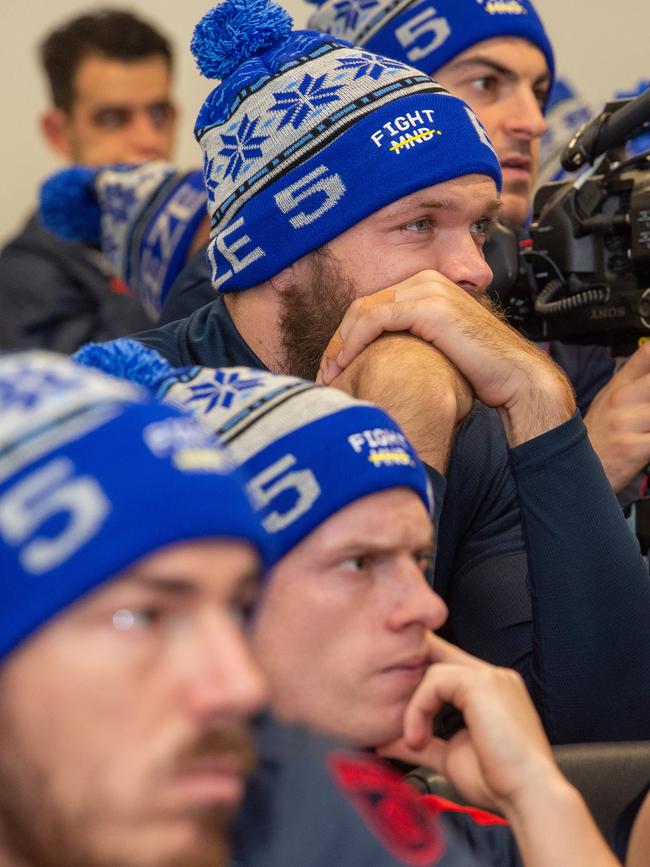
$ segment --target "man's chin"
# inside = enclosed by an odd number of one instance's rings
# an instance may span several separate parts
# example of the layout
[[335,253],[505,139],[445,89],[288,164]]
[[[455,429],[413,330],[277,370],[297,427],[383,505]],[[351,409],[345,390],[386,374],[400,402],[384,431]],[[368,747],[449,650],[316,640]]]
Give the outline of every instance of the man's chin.
[[137,867],[225,867],[229,862],[229,838],[230,816],[225,823],[222,817],[206,812],[202,815],[196,815],[174,818],[168,817],[164,823],[152,823],[150,832],[137,834],[129,841],[126,834],[118,844],[120,851],[116,851],[113,840],[107,840],[105,846],[96,846],[98,852],[106,853],[111,857],[88,861],[89,866],[117,863]]

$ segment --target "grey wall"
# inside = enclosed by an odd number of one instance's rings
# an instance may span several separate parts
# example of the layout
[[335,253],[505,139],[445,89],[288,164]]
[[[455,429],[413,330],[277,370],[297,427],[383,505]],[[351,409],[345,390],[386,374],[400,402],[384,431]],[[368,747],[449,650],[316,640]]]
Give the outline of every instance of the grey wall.
[[[0,31],[2,38],[0,57],[1,99],[3,118],[0,146],[0,241],[15,229],[33,205],[39,179],[57,168],[58,164],[41,140],[36,120],[45,106],[45,88],[35,60],[35,46],[44,32],[65,18],[97,4],[75,0],[0,0]],[[588,100],[598,102],[614,90],[634,84],[640,77],[650,77],[650,2],[643,0],[538,0],[537,4],[556,47],[559,67],[579,86]],[[125,0],[105,0],[102,6],[130,6],[158,23],[175,41],[178,52],[176,93],[182,110],[182,121],[177,151],[178,161],[183,166],[198,165],[199,151],[190,131],[198,109],[210,86],[195,70],[187,48],[194,24],[210,5],[210,0]],[[310,7],[302,0],[283,0],[299,26],[305,23]]]

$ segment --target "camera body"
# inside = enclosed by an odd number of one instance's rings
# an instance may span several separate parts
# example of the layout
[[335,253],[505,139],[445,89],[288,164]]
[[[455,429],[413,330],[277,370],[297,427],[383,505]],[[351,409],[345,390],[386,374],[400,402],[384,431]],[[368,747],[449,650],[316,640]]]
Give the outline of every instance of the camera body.
[[[559,340],[569,343],[599,344],[614,347],[616,354],[629,354],[643,338],[650,337],[650,151],[627,160],[619,145],[607,151],[590,171],[573,181],[551,182],[541,187],[535,195],[529,240],[519,241],[515,233],[500,223],[487,245],[486,256],[495,274],[491,290],[516,328],[534,341]],[[574,148],[594,123],[603,124],[617,109],[631,102],[608,104],[601,116],[586,126],[571,143]],[[596,158],[585,155],[583,164]]]

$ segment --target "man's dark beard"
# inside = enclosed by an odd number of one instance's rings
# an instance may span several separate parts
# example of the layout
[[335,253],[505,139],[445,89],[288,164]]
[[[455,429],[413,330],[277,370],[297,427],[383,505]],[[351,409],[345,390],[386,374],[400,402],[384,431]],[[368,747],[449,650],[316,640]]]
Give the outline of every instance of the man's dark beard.
[[[17,746],[12,724],[0,704],[0,864],[23,867],[140,867],[129,860],[108,860],[92,850],[85,834],[87,817],[67,817],[52,795],[46,773],[29,762]],[[225,867],[229,862],[228,845],[223,835],[232,818],[231,809],[214,806],[196,818],[205,829],[206,844],[200,852],[185,853],[178,857],[161,859],[158,867]],[[229,734],[207,733],[200,743],[181,751],[174,762],[175,766],[231,748],[246,752],[249,768],[253,766],[254,754],[247,734],[235,732]],[[4,852],[8,855],[9,861],[3,861]],[[75,774],[75,767],[70,767],[70,773]]]
[[326,347],[342,320],[346,311],[357,295],[353,281],[342,270],[327,248],[323,247],[311,254],[311,271],[310,278],[306,285],[288,287],[282,296],[282,304],[280,316],[280,325],[283,353],[283,367],[285,372],[309,380],[314,380],[319,369],[321,358]]

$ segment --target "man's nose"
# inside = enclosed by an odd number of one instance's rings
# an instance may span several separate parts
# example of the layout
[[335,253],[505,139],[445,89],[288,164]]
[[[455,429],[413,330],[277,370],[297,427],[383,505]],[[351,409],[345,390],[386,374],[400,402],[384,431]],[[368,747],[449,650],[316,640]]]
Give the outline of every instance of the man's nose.
[[148,111],[143,109],[135,112],[131,121],[129,132],[129,139],[130,155],[134,161],[144,161],[165,158],[167,157],[166,149],[167,135],[161,126],[155,122]]
[[542,136],[546,129],[546,124],[542,110],[537,97],[530,86],[522,83],[516,89],[511,97],[504,122],[504,126],[508,135],[514,138],[528,140],[533,140]]
[[265,679],[253,657],[240,625],[224,617],[221,621],[208,622],[194,626],[191,640],[192,646],[187,655],[183,672],[184,690],[191,714],[200,718],[220,715],[228,718],[242,720],[249,718],[261,710],[268,699],[268,690]]
[[446,244],[444,252],[436,268],[450,280],[473,294],[484,293],[492,281],[493,274],[474,238],[469,233],[466,237]]
[[438,594],[433,591],[417,564],[412,560],[401,565],[401,574],[399,600],[393,607],[389,619],[390,626],[394,629],[401,629],[415,623],[428,631],[434,631],[440,628],[447,619],[448,611],[446,604]]

